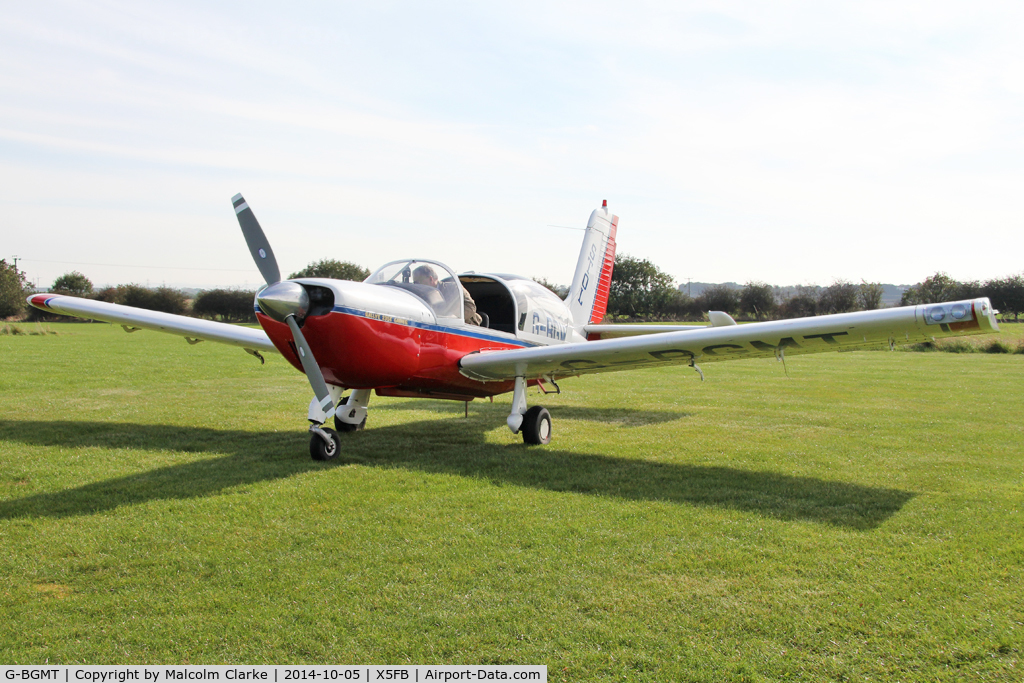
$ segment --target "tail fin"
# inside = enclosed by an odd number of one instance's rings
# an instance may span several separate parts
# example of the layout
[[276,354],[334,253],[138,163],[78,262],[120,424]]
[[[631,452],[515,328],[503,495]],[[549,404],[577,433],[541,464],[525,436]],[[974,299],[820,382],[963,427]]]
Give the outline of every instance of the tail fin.
[[602,207],[593,211],[589,220],[569,294],[565,300],[570,310],[574,326],[579,333],[583,334],[583,325],[600,323],[606,314],[615,255],[615,238],[619,218],[608,212],[606,199]]

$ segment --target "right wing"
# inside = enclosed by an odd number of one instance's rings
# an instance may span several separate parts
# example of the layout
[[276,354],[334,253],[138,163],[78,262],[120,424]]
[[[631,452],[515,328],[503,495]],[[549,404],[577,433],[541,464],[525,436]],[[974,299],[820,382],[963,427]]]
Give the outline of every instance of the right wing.
[[251,351],[278,351],[263,330],[109,303],[56,294],[37,294],[28,297],[28,303],[38,309],[53,313],[120,324],[128,331],[136,329],[145,329],[180,335],[189,340],[206,340],[238,346]]
[[484,351],[466,355],[459,360],[460,371],[464,376],[483,381],[511,380],[517,377],[554,379],[582,374],[632,369],[671,364],[684,364],[811,353],[920,342],[942,337],[984,334],[998,331],[993,309],[987,297],[971,300],[738,325],[726,325],[621,338],[510,350]]

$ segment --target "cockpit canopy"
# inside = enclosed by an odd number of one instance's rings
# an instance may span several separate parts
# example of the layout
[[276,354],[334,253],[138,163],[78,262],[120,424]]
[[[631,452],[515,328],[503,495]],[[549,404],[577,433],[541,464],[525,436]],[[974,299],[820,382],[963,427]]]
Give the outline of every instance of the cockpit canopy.
[[401,260],[385,264],[367,278],[365,283],[396,287],[410,292],[426,303],[433,311],[439,322],[443,319],[452,319],[463,320],[463,296],[458,279],[448,267],[436,261],[418,260]]

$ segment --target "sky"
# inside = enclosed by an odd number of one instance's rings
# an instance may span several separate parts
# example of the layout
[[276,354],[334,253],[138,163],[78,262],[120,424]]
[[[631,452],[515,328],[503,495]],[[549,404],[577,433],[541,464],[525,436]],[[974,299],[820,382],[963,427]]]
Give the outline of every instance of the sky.
[[829,285],[835,279],[914,283],[939,270],[959,279],[988,279],[1024,271],[1024,5],[1018,2],[515,2],[41,2],[5,3],[0,29],[0,257],[17,263],[41,287],[75,269],[99,285],[131,282],[182,287],[255,287],[263,283],[241,236],[230,199],[243,192],[272,244],[284,275],[323,257],[352,261],[370,269],[399,258],[434,258],[459,271],[508,272],[569,283],[588,216],[605,198],[619,219],[618,251],[653,262],[678,281]]

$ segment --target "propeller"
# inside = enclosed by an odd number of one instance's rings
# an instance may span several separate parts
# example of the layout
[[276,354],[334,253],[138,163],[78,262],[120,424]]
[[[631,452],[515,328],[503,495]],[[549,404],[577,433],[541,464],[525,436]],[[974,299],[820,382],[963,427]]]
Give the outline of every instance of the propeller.
[[325,414],[324,421],[334,415],[335,407],[321,370],[300,327],[309,309],[309,297],[304,287],[299,283],[281,280],[278,264],[267,239],[254,214],[240,193],[231,198],[244,237],[255,262],[268,285],[256,295],[256,299],[260,308],[268,317],[288,325],[293,337],[303,369],[313,390],[320,408]]
[[327,420],[335,414],[334,404],[321,371],[305,338],[298,325],[295,316],[289,315],[285,320],[289,327],[297,346],[301,363],[321,408],[324,412]]
[[272,285],[282,280],[275,256],[265,235],[254,214],[240,193],[231,198],[242,231],[252,256],[257,266],[268,285]]

